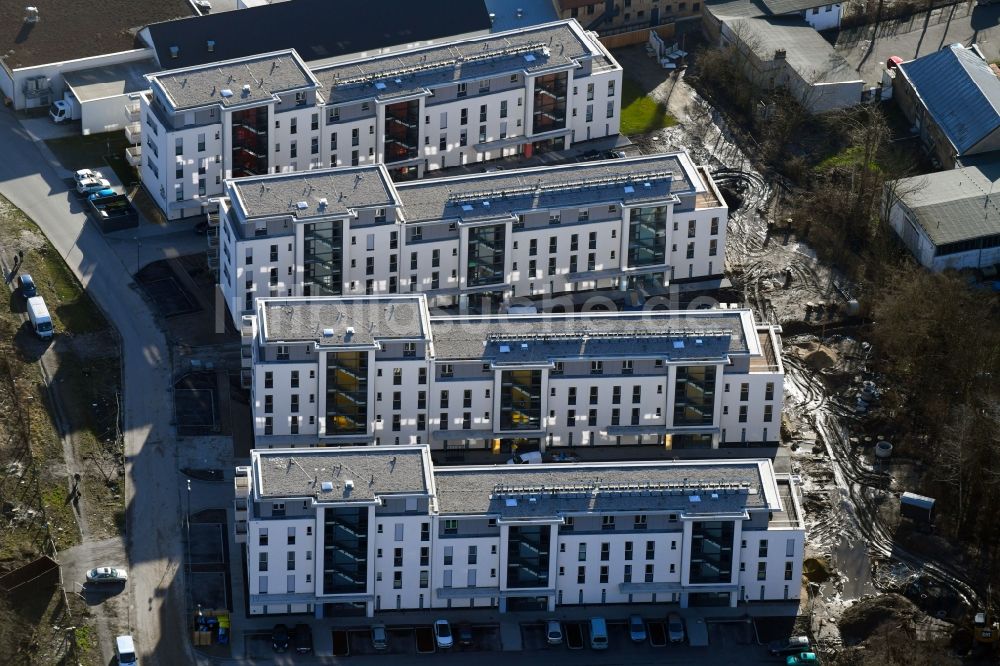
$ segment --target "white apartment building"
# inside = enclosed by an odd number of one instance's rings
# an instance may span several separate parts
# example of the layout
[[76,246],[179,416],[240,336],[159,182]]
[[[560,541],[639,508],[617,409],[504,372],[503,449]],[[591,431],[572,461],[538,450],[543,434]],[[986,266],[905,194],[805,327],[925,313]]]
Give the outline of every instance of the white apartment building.
[[253,312],[255,297],[412,293],[425,293],[432,306],[460,306],[464,310],[493,312],[513,297],[565,294],[602,288],[623,289],[644,285],[660,289],[672,280],[699,279],[723,274],[728,208],[706,168],[695,166],[686,151],[607,161],[500,171],[393,184],[384,165],[330,169],[228,180],[219,215],[219,284],[234,322]]
[[483,608],[548,611],[579,604],[662,603],[665,607],[728,606],[799,598],[805,532],[799,490],[788,475],[775,474],[770,460],[618,462],[434,468],[427,445],[394,447],[251,451],[251,466],[237,468],[235,540],[246,545],[248,606],[251,614],[311,613],[320,618],[348,614],[376,616],[382,611],[440,608]]
[[783,371],[777,327],[756,325],[750,310],[711,310],[565,314],[431,316],[423,295],[390,296],[258,298],[256,316],[247,318],[243,349],[249,378],[256,448],[365,444],[386,445],[430,444],[433,449],[492,452],[500,462],[516,451],[560,452],[572,447],[645,445],[682,450],[778,441],[783,403]]
[[385,163],[394,179],[415,179],[429,170],[509,156],[562,149],[578,141],[618,134],[622,69],[593,33],[585,32],[574,19],[321,66],[308,67],[293,49],[147,75],[151,90],[142,94],[140,108],[143,142],[142,181],[170,220],[195,215],[214,208],[225,179],[329,167]]

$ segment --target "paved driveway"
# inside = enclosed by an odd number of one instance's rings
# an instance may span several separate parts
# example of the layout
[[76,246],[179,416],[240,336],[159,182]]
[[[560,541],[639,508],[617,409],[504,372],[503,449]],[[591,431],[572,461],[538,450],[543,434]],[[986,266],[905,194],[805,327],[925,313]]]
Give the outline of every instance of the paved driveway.
[[877,85],[881,80],[882,68],[889,57],[898,56],[906,60],[931,53],[956,42],[966,45],[978,44],[990,62],[1000,58],[1000,4],[980,7],[971,2],[953,5],[917,14],[906,19],[890,21],[843,31],[837,38],[836,49],[862,76],[867,86]]

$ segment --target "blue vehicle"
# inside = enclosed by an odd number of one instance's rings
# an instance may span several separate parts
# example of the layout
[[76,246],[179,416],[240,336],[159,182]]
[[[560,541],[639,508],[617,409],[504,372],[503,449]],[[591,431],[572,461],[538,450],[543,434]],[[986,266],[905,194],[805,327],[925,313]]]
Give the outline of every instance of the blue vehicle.
[[22,296],[26,299],[37,296],[37,290],[34,281],[30,274],[21,274],[18,279],[19,286]]
[[104,188],[100,190],[92,193],[88,195],[88,200],[92,201],[97,199],[109,197],[116,196],[116,192],[110,188]]

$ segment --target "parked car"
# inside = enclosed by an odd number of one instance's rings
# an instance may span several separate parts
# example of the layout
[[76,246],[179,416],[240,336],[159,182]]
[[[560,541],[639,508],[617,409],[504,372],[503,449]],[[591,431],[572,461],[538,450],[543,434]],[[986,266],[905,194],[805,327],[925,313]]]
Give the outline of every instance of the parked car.
[[87,582],[92,583],[123,583],[127,581],[127,573],[125,569],[113,567],[97,567],[87,572],[86,577]]
[[102,178],[98,179],[92,178],[88,178],[80,181],[76,184],[76,191],[82,195],[87,195],[111,187],[110,181]]
[[646,641],[647,637],[646,629],[644,621],[642,617],[638,615],[631,615],[628,622],[630,638],[633,642],[642,643]]
[[668,626],[668,636],[671,643],[679,643],[684,641],[685,637],[684,623],[680,615],[672,612],[668,614],[667,622]]
[[307,654],[313,651],[313,641],[311,627],[307,624],[297,624],[294,630],[294,639],[295,651],[300,654]]
[[546,633],[547,643],[551,645],[560,645],[563,641],[563,633],[561,623],[556,620],[549,620],[546,624]]
[[459,645],[465,647],[473,646],[473,634],[471,624],[467,622],[461,622],[457,628],[457,634]]
[[808,637],[804,636],[795,636],[789,638],[770,642],[768,646],[771,655],[778,656],[792,655],[810,651],[810,641]]
[[606,621],[603,617],[592,617],[590,620],[590,648],[594,650],[603,650],[608,649],[609,644]]
[[788,656],[786,660],[786,666],[816,666],[819,662],[817,655],[812,652],[802,652],[801,654]]
[[87,198],[92,201],[97,199],[116,196],[117,193],[111,188],[105,188],[95,192],[90,193]]
[[388,649],[388,637],[385,625],[377,624],[372,626],[371,630],[372,636],[372,641],[374,649],[378,651],[382,651]]
[[31,274],[21,274],[18,278],[18,287],[22,295],[26,299],[37,296],[37,290]]
[[275,652],[284,653],[289,649],[290,637],[287,626],[283,624],[274,625],[272,632],[272,647]]
[[434,631],[437,648],[446,649],[453,647],[454,639],[449,622],[443,619],[440,619],[434,622]]
[[77,184],[84,180],[98,180],[103,178],[103,174],[101,172],[89,169],[79,169],[74,174],[74,179]]
[[541,452],[535,451],[530,451],[519,454],[516,454],[505,463],[509,465],[516,464],[539,464],[543,462]]

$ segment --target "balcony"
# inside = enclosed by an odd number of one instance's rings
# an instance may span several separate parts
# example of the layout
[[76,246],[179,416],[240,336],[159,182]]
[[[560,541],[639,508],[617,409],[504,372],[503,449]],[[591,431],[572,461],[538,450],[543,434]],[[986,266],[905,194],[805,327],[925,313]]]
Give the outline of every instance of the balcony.
[[131,146],[125,149],[127,163],[128,162],[131,166],[138,168],[141,164],[142,160],[141,149],[141,144],[136,146]]
[[137,144],[141,143],[141,124],[138,122],[133,122],[126,125],[124,129],[126,137],[129,143],[138,145]]
[[126,118],[129,123],[138,123],[140,120],[140,105],[139,101],[131,101],[125,105],[124,110]]

